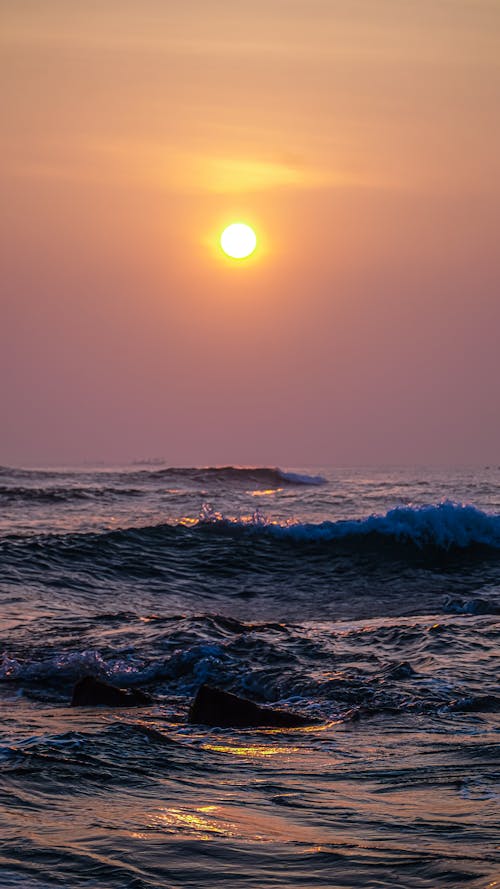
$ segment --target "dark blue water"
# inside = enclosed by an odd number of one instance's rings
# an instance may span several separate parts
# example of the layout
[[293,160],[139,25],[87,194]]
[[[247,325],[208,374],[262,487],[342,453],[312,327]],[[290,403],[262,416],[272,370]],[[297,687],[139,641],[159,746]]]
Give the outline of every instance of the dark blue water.
[[[138,465],[67,470],[0,469],[0,885],[18,887],[299,887],[494,887],[499,879],[499,758],[500,469],[366,469],[362,470],[243,468],[177,469]],[[202,681],[317,718],[319,724],[307,730],[225,730],[186,725],[187,708]],[[88,674],[152,693],[154,705],[136,710],[74,709],[68,707],[74,682]]]

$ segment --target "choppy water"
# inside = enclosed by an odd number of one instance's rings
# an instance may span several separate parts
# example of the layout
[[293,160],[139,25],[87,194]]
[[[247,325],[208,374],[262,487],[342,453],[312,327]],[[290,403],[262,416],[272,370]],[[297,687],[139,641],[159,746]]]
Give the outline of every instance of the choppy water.
[[[498,618],[500,611],[500,469],[469,470],[379,470],[172,469],[158,465],[74,470],[0,470],[0,885],[33,889],[49,887],[285,887],[491,887],[500,885]],[[216,730],[184,723],[188,706],[201,681],[316,716],[321,725],[305,730]],[[157,703],[137,710],[69,709],[72,683],[87,673],[151,691]]]

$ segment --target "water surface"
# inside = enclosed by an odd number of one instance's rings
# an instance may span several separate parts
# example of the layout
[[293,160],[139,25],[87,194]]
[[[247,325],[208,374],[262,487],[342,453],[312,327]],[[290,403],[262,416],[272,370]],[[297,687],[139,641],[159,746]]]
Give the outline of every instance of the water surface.
[[[500,611],[500,469],[374,469],[175,468],[139,465],[75,469],[0,469],[0,885],[16,887],[256,887],[494,887],[499,879],[498,618]],[[307,730],[220,730],[185,724],[188,705],[203,680],[259,701],[312,714],[320,724]],[[143,687],[155,696],[154,706],[134,710],[70,709],[73,682],[89,673],[127,687]]]

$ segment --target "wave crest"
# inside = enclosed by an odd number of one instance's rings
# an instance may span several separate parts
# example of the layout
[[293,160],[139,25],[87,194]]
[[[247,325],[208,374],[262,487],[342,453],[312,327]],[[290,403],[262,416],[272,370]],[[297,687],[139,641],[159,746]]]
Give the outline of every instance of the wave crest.
[[327,521],[319,524],[293,524],[288,526],[270,525],[265,526],[274,534],[302,541],[345,541],[350,539],[374,537],[384,538],[399,543],[412,545],[420,548],[431,547],[444,550],[465,549],[477,545],[500,549],[500,516],[487,514],[471,505],[446,501],[438,505],[398,507],[388,511],[385,515],[374,515],[362,520]]
[[[227,465],[227,466],[187,467],[172,467],[152,468],[148,466],[140,469],[135,466],[131,469],[116,469],[97,472],[101,480],[113,479],[114,483],[161,481],[168,479],[179,479],[203,484],[218,483],[230,484],[232,483],[265,485],[276,488],[285,485],[320,485],[327,484],[327,480],[322,476],[291,472],[275,467],[256,466],[250,467]],[[89,473],[93,474],[91,470],[61,470],[20,468],[0,466],[0,478],[39,479],[76,479]]]
[[466,549],[477,545],[500,549],[500,515],[490,515],[470,505],[446,501],[438,505],[397,507],[382,515],[372,515],[364,519],[328,521],[320,523],[296,523],[281,524],[266,520],[258,510],[249,520],[228,519],[206,507],[195,527],[208,525],[225,533],[263,535],[303,543],[354,543],[364,540],[383,540],[397,544],[409,545],[422,549],[429,547],[446,551],[453,549]]
[[[368,547],[372,549],[396,550],[400,556],[409,549],[442,551],[465,550],[479,547],[500,551],[500,515],[487,514],[472,506],[447,501],[438,505],[397,507],[382,515],[372,515],[364,519],[328,521],[320,523],[305,523],[293,522],[282,524],[268,520],[258,510],[248,519],[227,518],[206,505],[197,520],[185,520],[178,524],[163,523],[149,526],[137,526],[112,530],[67,534],[52,534],[34,538],[29,537],[15,544],[15,549],[32,547],[38,552],[41,546],[63,553],[71,549],[81,554],[99,550],[111,554],[115,546],[122,551],[124,546],[137,556],[141,551],[146,555],[152,548],[166,554],[169,547],[183,544],[202,548],[208,542],[207,534],[215,544],[217,538],[249,538],[255,541],[264,540],[280,548],[281,543],[319,547],[327,552],[340,548],[354,551]],[[11,547],[7,537],[0,545],[0,550]]]
[[277,467],[243,467],[228,465],[220,467],[195,467],[177,468],[173,467],[151,470],[142,470],[136,474],[142,477],[166,479],[172,477],[186,479],[206,483],[217,482],[267,485],[271,487],[280,487],[284,485],[318,485],[327,484],[325,477],[287,472]]

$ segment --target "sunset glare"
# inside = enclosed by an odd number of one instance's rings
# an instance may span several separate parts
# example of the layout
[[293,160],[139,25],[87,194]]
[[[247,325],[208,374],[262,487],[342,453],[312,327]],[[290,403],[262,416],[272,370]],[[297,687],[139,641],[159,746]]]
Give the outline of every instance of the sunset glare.
[[255,233],[251,227],[243,223],[233,223],[223,230],[220,241],[221,246],[225,254],[231,258],[236,259],[243,259],[248,257],[255,251],[257,243],[257,238]]

